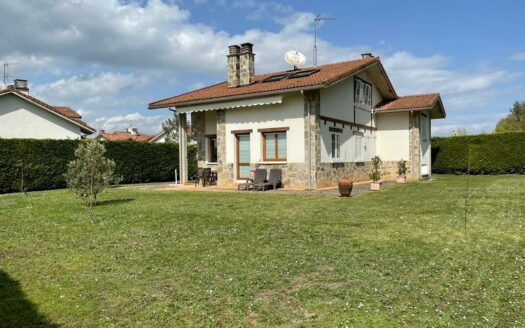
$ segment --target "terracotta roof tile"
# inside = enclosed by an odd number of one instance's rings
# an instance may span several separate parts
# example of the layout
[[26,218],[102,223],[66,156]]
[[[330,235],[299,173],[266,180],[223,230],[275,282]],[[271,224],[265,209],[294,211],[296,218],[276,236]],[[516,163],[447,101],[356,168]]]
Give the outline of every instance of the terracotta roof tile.
[[377,108],[381,111],[399,110],[404,109],[408,109],[427,108],[431,107],[440,99],[440,95],[437,93],[430,93],[432,94],[413,95],[398,97],[397,99],[391,100],[378,104]]
[[95,138],[99,139],[102,138],[111,141],[148,141],[155,136],[143,134],[132,135],[131,133],[124,131],[116,131],[112,133],[101,133]]
[[63,106],[52,106],[36,98],[21,92],[15,89],[14,86],[9,86],[5,89],[0,91],[0,95],[8,93],[13,93],[32,102],[53,112],[63,117],[76,123],[80,126],[83,132],[91,134],[97,130],[90,126],[81,119],[82,118],[79,114],[69,107]]
[[320,69],[317,73],[305,77],[288,79],[288,78],[272,82],[263,82],[263,80],[271,76],[286,73],[286,71],[269,73],[255,76],[255,82],[251,84],[232,88],[228,87],[227,81],[221,83],[162,100],[157,101],[149,104],[149,109],[162,108],[195,102],[215,101],[235,97],[246,95],[255,95],[293,89],[323,87],[331,84],[373,64],[380,63],[378,57],[369,57],[361,59],[323,65],[316,67],[308,67],[301,70]]

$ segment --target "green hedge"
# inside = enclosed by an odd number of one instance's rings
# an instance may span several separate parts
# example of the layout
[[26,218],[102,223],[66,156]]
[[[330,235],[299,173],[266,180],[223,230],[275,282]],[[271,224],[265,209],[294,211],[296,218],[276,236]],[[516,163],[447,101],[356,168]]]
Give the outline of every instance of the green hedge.
[[432,138],[432,172],[436,173],[451,174],[464,174],[467,172],[469,149],[471,150],[471,174],[525,174],[525,132],[513,132],[511,133],[491,134]]
[[[66,184],[64,177],[68,162],[74,158],[74,151],[81,140],[45,140],[23,139],[0,139],[0,193],[20,191],[21,179],[23,174],[27,190],[42,190],[64,188]],[[174,170],[178,168],[178,145],[173,143],[153,143],[128,141],[116,142],[104,141],[107,151],[107,156],[115,161],[117,174],[123,177],[123,183],[134,183],[164,181],[174,180]],[[190,177],[195,174],[197,165],[196,158],[196,146],[189,146],[188,151],[189,165],[189,173]]]

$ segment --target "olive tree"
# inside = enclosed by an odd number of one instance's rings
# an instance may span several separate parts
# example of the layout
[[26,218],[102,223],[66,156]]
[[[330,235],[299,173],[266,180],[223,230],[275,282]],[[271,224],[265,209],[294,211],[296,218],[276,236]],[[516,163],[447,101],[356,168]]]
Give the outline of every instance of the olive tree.
[[68,164],[68,168],[66,174],[67,187],[76,194],[79,198],[83,200],[87,208],[91,220],[93,223],[92,213],[92,209],[96,202],[98,194],[113,183],[118,183],[119,180],[115,174],[115,162],[105,157],[106,150],[103,144],[95,140],[90,140],[86,141],[82,141],[75,151],[75,159]]

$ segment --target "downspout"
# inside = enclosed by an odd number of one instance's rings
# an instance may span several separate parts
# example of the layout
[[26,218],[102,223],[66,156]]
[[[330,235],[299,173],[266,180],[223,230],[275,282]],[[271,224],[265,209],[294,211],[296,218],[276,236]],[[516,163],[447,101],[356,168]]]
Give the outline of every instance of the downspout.
[[[312,184],[311,163],[311,105],[310,101],[308,101],[307,106],[307,136],[308,142],[307,140],[308,146],[308,153],[307,157],[308,165],[308,189],[312,189]],[[303,95],[303,100],[304,98],[304,94],[302,90],[301,92]]]
[[411,168],[412,178],[414,178],[414,167],[415,169],[414,160],[415,155],[414,152],[414,148],[415,150],[414,144],[415,140],[414,139],[414,127],[415,125],[413,111],[410,111],[410,113],[412,124],[410,133],[411,143]]

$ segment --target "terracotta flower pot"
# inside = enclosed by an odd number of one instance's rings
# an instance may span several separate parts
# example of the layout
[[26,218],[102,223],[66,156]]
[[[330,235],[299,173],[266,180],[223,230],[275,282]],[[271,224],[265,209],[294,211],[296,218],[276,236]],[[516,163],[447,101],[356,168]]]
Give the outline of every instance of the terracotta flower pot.
[[396,183],[406,183],[406,176],[398,176],[396,181],[398,182]]
[[341,178],[338,182],[338,186],[341,197],[349,197],[352,191],[353,187],[353,180],[349,178]]

